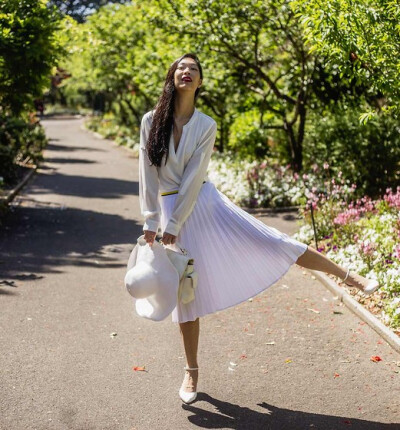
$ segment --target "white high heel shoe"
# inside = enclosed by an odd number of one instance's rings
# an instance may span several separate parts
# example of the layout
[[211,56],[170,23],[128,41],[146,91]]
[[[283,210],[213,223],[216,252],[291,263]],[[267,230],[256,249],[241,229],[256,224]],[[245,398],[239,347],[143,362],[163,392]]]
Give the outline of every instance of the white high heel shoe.
[[[358,288],[367,296],[369,295],[376,291],[380,286],[377,280],[369,280],[366,287],[363,289]],[[347,283],[346,281],[350,274],[350,269],[348,269],[345,277],[343,280],[347,286],[359,288],[355,286]]]
[[[196,399],[197,395],[197,392],[185,392],[182,387],[181,387],[179,391],[179,395],[182,401],[187,404],[192,402]],[[197,370],[200,368],[192,368],[185,366],[184,369],[187,370]]]

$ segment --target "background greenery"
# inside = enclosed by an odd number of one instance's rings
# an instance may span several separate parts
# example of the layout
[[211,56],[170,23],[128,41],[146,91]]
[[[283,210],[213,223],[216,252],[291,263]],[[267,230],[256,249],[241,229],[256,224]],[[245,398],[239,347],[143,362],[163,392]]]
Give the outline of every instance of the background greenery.
[[[169,64],[185,52],[197,52],[204,67],[205,80],[198,107],[218,121],[217,150],[221,153],[235,152],[238,158],[249,161],[270,159],[291,167],[293,172],[309,172],[314,163],[328,162],[332,174],[341,170],[345,178],[358,185],[357,192],[377,197],[400,180],[400,149],[398,114],[399,86],[399,42],[398,9],[394,1],[306,0],[228,0],[221,2],[202,0],[179,2],[172,0],[149,0],[145,2],[69,0],[65,1],[1,0],[0,5],[0,91],[2,131],[7,127],[6,117],[27,118],[33,110],[33,99],[43,97],[46,102],[57,102],[74,111],[93,112],[95,127],[105,120],[110,136],[132,143],[137,140],[141,116],[153,107],[160,93]],[[2,152],[10,154],[2,161],[3,166],[19,155],[4,142]],[[53,84],[57,72],[59,82]]]
[[[399,96],[400,9],[397,1],[387,0],[193,0],[182,2],[170,0],[127,1],[123,0],[0,0],[0,184],[10,185],[18,179],[18,168],[40,159],[46,139],[36,113],[41,101],[45,101],[47,115],[59,111],[88,113],[87,126],[120,143],[138,149],[140,118],[157,103],[170,64],[184,53],[195,52],[199,57],[204,69],[204,82],[197,107],[213,117],[218,123],[216,150],[210,165],[212,180],[237,204],[254,207],[300,205],[306,223],[299,231],[299,239],[308,244],[315,238],[320,252],[325,252],[334,260],[380,282],[383,286],[373,300],[385,323],[398,330],[400,326],[400,223],[398,217],[400,206],[400,157]],[[311,208],[317,229],[315,237],[311,225]]]

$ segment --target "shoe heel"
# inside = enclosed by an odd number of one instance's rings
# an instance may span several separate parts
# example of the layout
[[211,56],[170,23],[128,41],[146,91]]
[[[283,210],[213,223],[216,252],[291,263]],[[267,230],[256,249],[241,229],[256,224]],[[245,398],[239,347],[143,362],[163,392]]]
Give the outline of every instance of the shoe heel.
[[[186,392],[181,388],[180,387],[179,394],[179,395],[182,401],[187,404],[192,403],[197,397],[197,391],[195,392]],[[184,370],[197,370],[200,368],[192,368],[185,366],[184,365]]]

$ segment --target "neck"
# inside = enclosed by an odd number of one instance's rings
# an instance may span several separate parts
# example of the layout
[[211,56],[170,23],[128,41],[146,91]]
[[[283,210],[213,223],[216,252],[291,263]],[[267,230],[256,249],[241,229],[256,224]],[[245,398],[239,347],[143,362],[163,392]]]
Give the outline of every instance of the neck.
[[174,118],[179,120],[180,119],[185,119],[191,117],[194,112],[195,109],[193,97],[193,94],[188,94],[188,97],[182,96],[177,95],[175,99],[174,108]]

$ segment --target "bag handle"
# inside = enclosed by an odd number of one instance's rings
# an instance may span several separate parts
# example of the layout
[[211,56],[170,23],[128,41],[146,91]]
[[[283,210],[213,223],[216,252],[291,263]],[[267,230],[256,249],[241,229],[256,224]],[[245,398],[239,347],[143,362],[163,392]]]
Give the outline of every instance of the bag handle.
[[[184,255],[187,255],[188,252],[187,251],[180,242],[176,241],[175,244],[180,250]],[[162,240],[161,238],[159,241],[164,247],[166,247],[169,245],[165,245]]]

